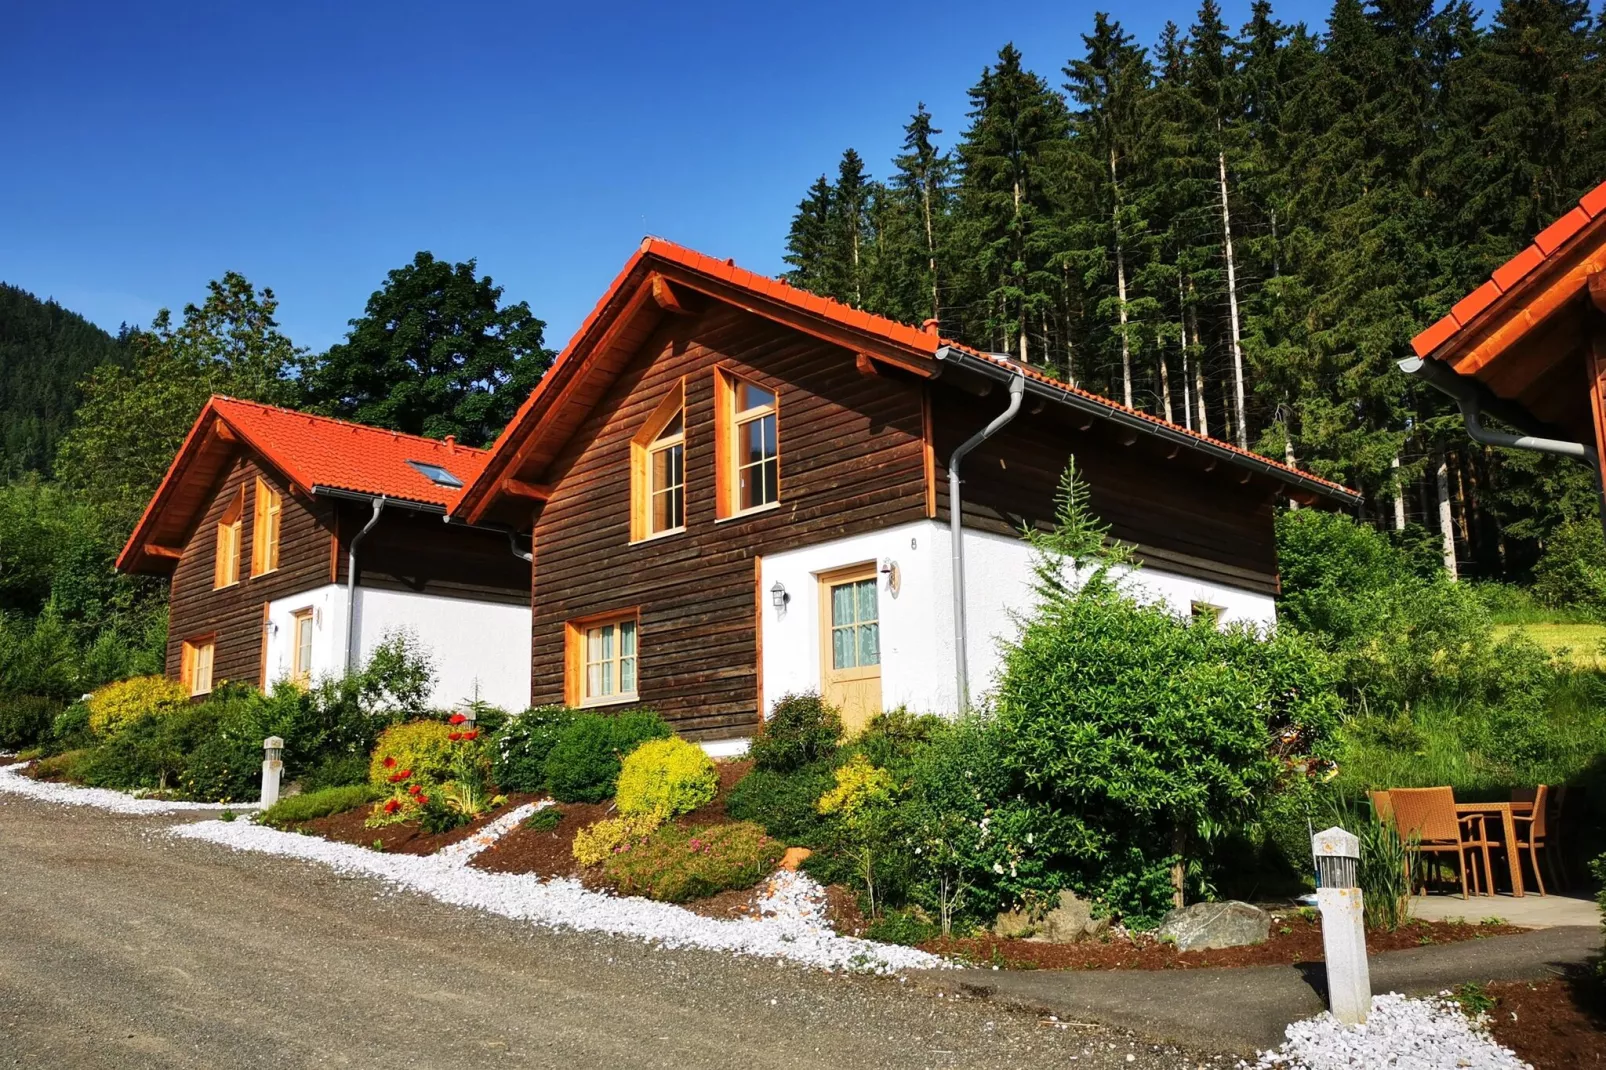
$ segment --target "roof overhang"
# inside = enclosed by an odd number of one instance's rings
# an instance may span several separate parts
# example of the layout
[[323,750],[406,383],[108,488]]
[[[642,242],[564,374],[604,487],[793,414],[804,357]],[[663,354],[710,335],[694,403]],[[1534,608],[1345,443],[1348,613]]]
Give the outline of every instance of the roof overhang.
[[[547,466],[665,317],[698,314],[711,300],[736,307],[839,347],[868,371],[879,366],[922,379],[934,379],[959,365],[987,379],[1010,374],[1001,359],[943,341],[934,330],[912,327],[845,306],[659,239],[645,239],[494,445],[488,464],[455,505],[452,516],[475,524],[491,520],[526,524],[534,506],[549,494]],[[1352,490],[1135,411],[1026,369],[1033,393],[1102,419],[1115,421],[1135,434],[1156,437],[1180,449],[1196,450],[1290,486],[1294,497],[1312,495],[1350,505],[1362,499]]]

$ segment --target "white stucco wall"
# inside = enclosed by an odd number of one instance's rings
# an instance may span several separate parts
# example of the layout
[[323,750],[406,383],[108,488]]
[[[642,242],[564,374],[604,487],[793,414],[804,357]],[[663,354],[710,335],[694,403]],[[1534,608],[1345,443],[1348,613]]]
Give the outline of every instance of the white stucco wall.
[[[412,634],[432,655],[437,680],[430,704],[445,709],[476,696],[506,709],[521,710],[529,704],[531,617],[529,607],[360,587],[356,591],[356,648],[360,664],[387,635],[400,630]],[[314,610],[313,676],[338,674],[344,668],[345,587],[328,585],[275,601],[269,606],[268,678],[271,683],[288,677],[292,665],[293,614],[308,607]]]
[[[898,563],[901,587],[896,597],[890,594],[887,576],[881,575],[880,590],[883,707],[905,706],[917,712],[952,713],[957,707],[953,636],[952,569],[947,525],[923,521],[765,557],[761,566],[765,608],[763,640],[763,686],[767,703],[788,692],[819,689],[821,657],[817,574],[871,560]],[[1023,539],[965,531],[967,665],[973,701],[979,701],[993,683],[1001,664],[1001,644],[1016,633],[1011,613],[1029,610],[1031,603],[1031,549]],[[1275,624],[1275,604],[1271,596],[1145,567],[1127,578],[1127,589],[1140,596],[1164,601],[1177,614],[1188,615],[1195,600],[1220,607],[1222,624],[1248,622],[1266,628]],[[790,595],[785,611],[772,608],[768,592],[779,580]]]

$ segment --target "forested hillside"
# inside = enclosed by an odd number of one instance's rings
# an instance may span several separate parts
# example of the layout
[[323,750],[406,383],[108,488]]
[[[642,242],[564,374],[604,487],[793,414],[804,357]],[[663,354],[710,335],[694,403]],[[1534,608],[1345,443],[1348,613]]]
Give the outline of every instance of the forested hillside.
[[1077,56],[1027,55],[1007,44],[971,88],[965,116],[934,116],[918,106],[889,174],[875,179],[854,149],[807,190],[792,223],[786,254],[794,284],[913,324],[934,316],[947,336],[1017,357],[1164,418],[1301,464],[1366,491],[1374,522],[1391,529],[1417,521],[1440,533],[1444,509],[1463,572],[1521,575],[1557,526],[1595,511],[1584,468],[1473,447],[1437,396],[1395,371],[1412,338],[1606,175],[1601,49],[1606,28],[1583,1],[1507,0],[1485,21],[1465,2],[1338,0],[1324,29],[1281,23],[1264,0],[1235,31],[1212,0],[1205,0],[1187,28],[1171,24],[1146,48],[1106,15],[1096,15]]
[[48,471],[59,440],[71,425],[73,414],[81,399],[79,383],[103,362],[125,360],[125,347],[113,336],[52,300],[45,301],[24,290],[0,281],[0,478],[13,478],[29,472]]

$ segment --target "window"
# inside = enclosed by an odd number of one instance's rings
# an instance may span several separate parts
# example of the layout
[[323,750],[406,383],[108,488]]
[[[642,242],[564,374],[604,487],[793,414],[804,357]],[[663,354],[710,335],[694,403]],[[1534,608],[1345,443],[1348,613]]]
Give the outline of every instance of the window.
[[632,440],[632,515],[631,538],[635,541],[683,530],[685,526],[685,441],[684,384],[682,380],[672,389]]
[[464,487],[463,481],[443,467],[428,463],[409,459],[407,463],[437,485],[455,489]]
[[242,520],[244,503],[244,491],[242,487],[235,495],[218,522],[216,533],[216,553],[214,575],[214,588],[221,588],[238,583],[239,577]]
[[717,373],[716,403],[718,412],[717,439],[720,498],[719,515],[726,518],[778,502],[778,428],[777,395],[772,391],[722,370]]
[[880,664],[877,579],[872,577],[829,585],[830,635],[831,669],[838,670],[873,667]]
[[255,485],[254,523],[252,562],[252,577],[278,569],[281,503],[280,494],[259,477]]
[[570,704],[584,706],[634,701],[637,697],[639,611],[634,610],[573,622],[568,627],[568,658],[566,686],[566,699]]
[[313,610],[309,608],[293,613],[292,637],[293,641],[291,679],[297,682],[304,683],[310,679],[313,647],[314,617]]
[[212,691],[214,637],[206,636],[183,641],[181,653],[180,682],[192,697],[208,694]]
[[1214,625],[1219,624],[1222,615],[1225,611],[1223,607],[1199,601],[1193,601],[1190,606],[1192,619],[1197,620],[1205,620]]

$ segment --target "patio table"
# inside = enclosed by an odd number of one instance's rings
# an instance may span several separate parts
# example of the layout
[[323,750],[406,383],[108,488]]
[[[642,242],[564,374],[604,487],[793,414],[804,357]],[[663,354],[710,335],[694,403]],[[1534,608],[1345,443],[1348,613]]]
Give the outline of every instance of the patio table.
[[1513,897],[1525,897],[1520,860],[1516,845],[1514,813],[1531,813],[1533,803],[1529,802],[1458,802],[1455,806],[1457,814],[1490,814],[1499,813],[1503,822],[1504,844],[1508,861]]

